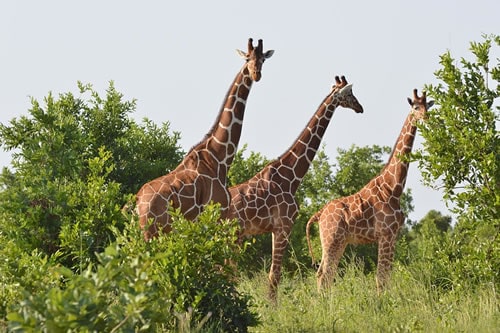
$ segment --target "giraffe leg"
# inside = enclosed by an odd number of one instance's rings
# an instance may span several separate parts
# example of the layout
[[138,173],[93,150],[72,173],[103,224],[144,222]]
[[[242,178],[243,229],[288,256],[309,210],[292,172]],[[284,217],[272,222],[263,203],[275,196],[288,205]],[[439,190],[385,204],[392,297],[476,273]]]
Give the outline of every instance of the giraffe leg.
[[330,242],[326,242],[323,246],[321,263],[317,273],[317,284],[318,290],[325,288],[330,288],[332,284],[336,274],[339,262],[345,250],[347,243],[345,237],[341,236],[342,237],[337,237],[329,238]]
[[[224,263],[225,263],[226,266],[231,267],[231,268],[234,273],[235,278],[238,271],[238,262],[232,259],[225,259]],[[238,248],[240,251],[244,240],[244,236],[240,232],[236,241],[235,244]]]
[[279,282],[280,282],[282,261],[287,247],[291,230],[291,226],[283,226],[283,227],[273,231],[272,236],[272,261],[270,270],[268,278],[269,280],[269,297],[272,301],[276,301],[277,290]]
[[379,293],[383,290],[387,283],[391,273],[395,247],[396,237],[391,235],[391,236],[382,237],[378,243],[378,258],[376,280],[377,290]]

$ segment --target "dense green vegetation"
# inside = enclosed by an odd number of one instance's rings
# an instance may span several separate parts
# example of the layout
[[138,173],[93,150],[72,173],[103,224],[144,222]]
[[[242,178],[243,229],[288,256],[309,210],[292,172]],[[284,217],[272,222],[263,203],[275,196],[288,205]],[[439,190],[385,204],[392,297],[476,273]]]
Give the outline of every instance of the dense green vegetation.
[[[158,126],[146,119],[139,125],[128,116],[135,110],[135,101],[124,101],[111,82],[104,98],[88,85],[79,84],[80,94],[48,95],[43,104],[34,99],[27,115],[0,125],[0,145],[14,154],[11,166],[3,169],[0,178],[0,331],[86,332],[177,331],[283,332],[380,331],[492,332],[500,326],[498,290],[500,286],[500,150],[496,125],[499,120],[500,64],[489,59],[491,49],[500,47],[500,36],[485,36],[483,41],[471,43],[472,60],[463,58],[457,63],[448,52],[441,56],[441,69],[435,72],[440,84],[425,87],[437,105],[419,126],[425,140],[423,148],[410,157],[420,168],[428,185],[444,189],[446,199],[455,210],[457,221],[432,210],[420,221],[408,221],[398,242],[393,275],[389,288],[377,296],[373,274],[376,261],[376,246],[352,247],[342,259],[339,276],[333,288],[323,293],[318,292],[306,245],[304,227],[308,218],[330,199],[355,192],[381,169],[390,147],[371,146],[340,149],[335,162],[331,164],[323,148],[319,151],[297,194],[301,209],[291,237],[276,306],[266,300],[267,272],[271,253],[270,234],[249,239],[242,248],[235,247],[237,225],[232,221],[220,221],[218,207],[209,205],[195,224],[187,221],[177,212],[172,212],[176,227],[174,232],[147,243],[143,241],[134,216],[126,208],[132,205],[132,197],[141,184],[174,168],[185,154],[178,145],[179,133],[170,132],[168,122]],[[267,159],[258,153],[245,154],[245,145],[236,156],[229,175],[231,185],[246,180],[266,164]],[[406,213],[414,209],[409,188],[402,201]],[[319,240],[313,235],[314,248],[319,258]]]

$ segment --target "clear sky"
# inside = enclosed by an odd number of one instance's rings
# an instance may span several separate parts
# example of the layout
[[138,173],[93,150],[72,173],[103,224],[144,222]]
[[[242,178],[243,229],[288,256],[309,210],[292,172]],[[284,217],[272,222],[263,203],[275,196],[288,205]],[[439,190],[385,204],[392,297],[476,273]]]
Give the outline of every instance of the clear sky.
[[[276,54],[264,64],[262,80],[254,84],[248,101],[240,144],[269,158],[277,157],[292,144],[329,90],[335,75],[345,74],[366,113],[360,114],[338,108],[323,139],[330,161],[334,163],[338,147],[362,146],[375,144],[393,146],[409,109],[406,99],[415,87],[421,90],[426,83],[437,83],[433,74],[439,67],[439,56],[449,50],[455,58],[469,57],[469,41],[482,41],[481,34],[500,34],[500,2],[496,0],[456,1],[268,1],[120,1],[116,0],[98,1],[17,1],[0,2],[0,123],[5,123],[28,112],[31,96],[41,101],[50,90],[55,94],[70,92],[78,93],[77,82],[91,83],[103,96],[110,80],[127,99],[137,99],[137,111],[132,116],[139,121],[145,116],[157,123],[169,121],[173,130],[181,132],[181,144],[185,151],[201,140],[213,123],[229,85],[244,62],[235,53],[236,47],[245,50],[248,37],[264,39],[264,49],[274,49]],[[409,217],[417,221],[433,208],[449,215],[439,192],[423,187],[417,164],[411,164],[407,184],[413,191],[415,210]],[[10,153],[0,152],[0,166],[7,166],[10,160]],[[414,148],[418,148],[423,140],[418,136]]]

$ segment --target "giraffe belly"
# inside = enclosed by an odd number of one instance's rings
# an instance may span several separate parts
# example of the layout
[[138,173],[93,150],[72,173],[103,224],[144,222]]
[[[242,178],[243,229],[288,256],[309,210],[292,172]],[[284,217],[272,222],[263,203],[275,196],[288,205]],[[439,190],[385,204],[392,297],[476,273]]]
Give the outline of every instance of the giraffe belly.
[[353,244],[366,244],[371,243],[376,241],[375,230],[372,226],[367,219],[361,219],[359,220],[355,220],[348,224],[348,233],[347,239],[348,243]]
[[242,231],[241,236],[247,236],[258,235],[273,232],[273,223],[271,218],[267,218],[263,219],[258,217],[254,217],[253,219],[240,221],[240,225],[242,226]]

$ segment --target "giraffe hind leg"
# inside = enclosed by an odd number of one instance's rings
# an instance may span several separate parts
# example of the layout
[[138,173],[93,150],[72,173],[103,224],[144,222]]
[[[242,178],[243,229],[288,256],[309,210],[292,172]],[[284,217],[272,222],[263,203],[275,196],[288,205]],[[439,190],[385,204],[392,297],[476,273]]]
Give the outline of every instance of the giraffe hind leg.
[[332,243],[323,247],[323,254],[321,263],[317,273],[317,282],[318,290],[326,289],[330,288],[336,275],[339,262],[344,252],[346,245],[346,241],[344,237],[340,238],[334,238]]

